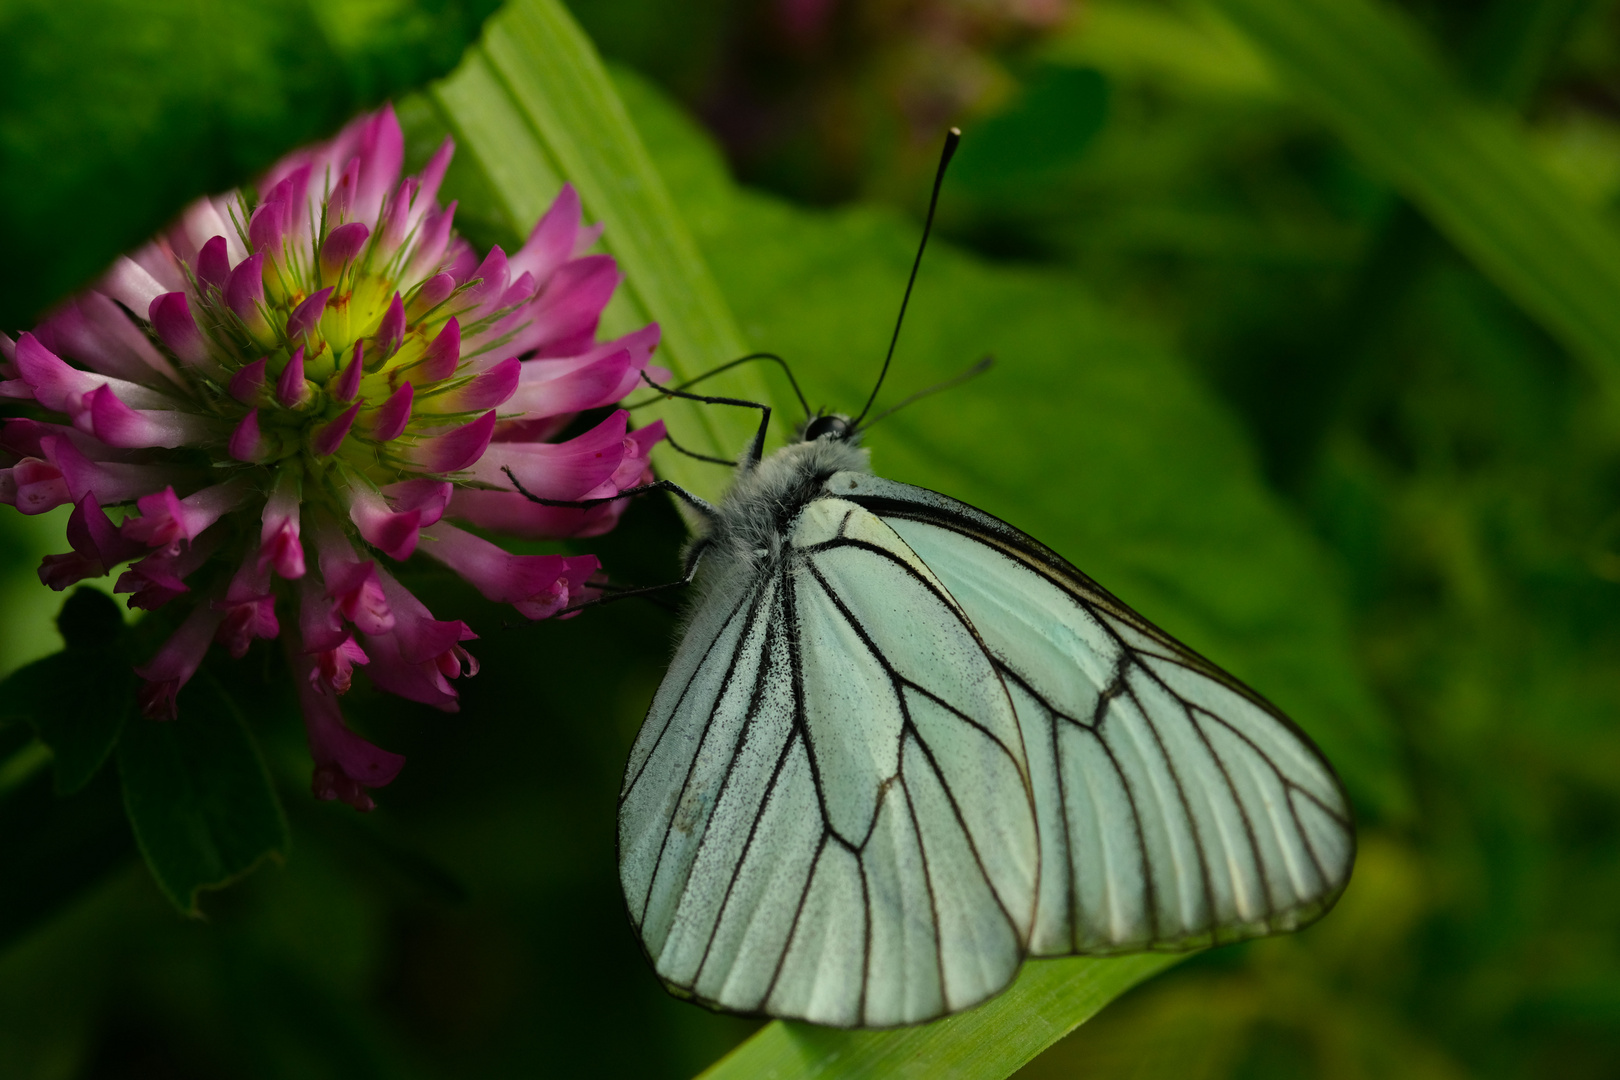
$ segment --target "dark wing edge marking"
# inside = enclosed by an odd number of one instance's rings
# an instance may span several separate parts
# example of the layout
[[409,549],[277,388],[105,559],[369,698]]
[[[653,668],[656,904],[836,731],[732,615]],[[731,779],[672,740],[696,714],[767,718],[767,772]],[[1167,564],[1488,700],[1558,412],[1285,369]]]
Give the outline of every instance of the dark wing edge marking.
[[[933,491],[883,479],[882,486],[901,493],[916,492],[919,497],[904,498],[858,491],[836,490],[837,497],[860,505],[882,519],[909,520],[941,528],[984,544],[1050,581],[1090,615],[1121,649],[1122,666],[1104,692],[1100,704],[1129,691],[1129,669],[1134,669],[1181,705],[1189,723],[1207,745],[1208,736],[1201,721],[1213,721],[1247,744],[1277,775],[1286,796],[1286,812],[1324,883],[1331,879],[1293,801],[1303,796],[1344,829],[1349,853],[1348,864],[1353,866],[1357,844],[1353,813],[1340,776],[1309,735],[1268,699],[1149,621],[1051,549],[997,517]],[[1169,662],[1207,678],[1253,703],[1291,734],[1322,767],[1337,786],[1348,814],[1344,816],[1290,780],[1265,752],[1225,720],[1179,694],[1146,662],[1149,657]],[[1348,886],[1350,875],[1316,900],[1269,914],[1263,919],[1223,926],[1180,938],[1158,939],[1157,903],[1152,900],[1152,877],[1144,864],[1144,884],[1150,897],[1149,916],[1156,939],[1151,943],[1126,945],[1116,949],[1090,948],[1060,955],[1122,955],[1147,951],[1184,952],[1305,928],[1329,912]],[[1004,680],[1017,682],[1051,714],[1055,728],[1068,721],[1096,734],[1098,727],[1065,715],[1031,687],[1004,658],[991,655]],[[1131,644],[1119,631],[1116,621],[1166,648],[1168,656]],[[1212,752],[1242,817],[1251,844],[1254,831],[1222,758]],[[1204,838],[1190,809],[1186,821],[1198,843],[1201,868],[1205,866]],[[1207,904],[1214,905],[1206,867],[1200,876]],[[1146,709],[1137,709],[1157,738],[1158,731]],[[1079,937],[1079,920],[1070,919],[1071,942]],[[1136,795],[1125,781],[1136,817]],[[1165,762],[1174,777],[1174,766],[1167,756]],[[1138,843],[1146,847],[1138,825]],[[1263,876],[1265,863],[1255,860]]]

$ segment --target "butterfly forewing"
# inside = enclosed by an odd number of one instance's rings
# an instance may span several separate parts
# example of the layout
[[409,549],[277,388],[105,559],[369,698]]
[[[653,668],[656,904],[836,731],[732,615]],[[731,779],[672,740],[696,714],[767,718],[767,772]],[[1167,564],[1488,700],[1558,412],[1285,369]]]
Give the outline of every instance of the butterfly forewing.
[[1327,910],[1346,884],[1355,849],[1350,810],[1341,785],[1319,752],[1291,722],[1225,673],[1168,637],[1043,546],[990,515],[923,489],[855,473],[839,473],[826,483],[826,491],[867,508],[897,533],[955,598],[1004,675],[1022,728],[1039,825],[1042,866],[1039,905],[1029,951],[1038,956],[1192,947],[1296,928]]
[[780,563],[761,572],[742,564],[721,567],[655,699],[627,770],[620,815],[621,876],[631,915],[659,974],[673,987],[718,1007],[846,1026],[887,1026],[922,1021],[982,1001],[1009,983],[1024,955],[1034,912],[1039,847],[1021,731],[1003,680],[965,615],[919,557],[884,523],[854,503],[818,498],[798,514]]

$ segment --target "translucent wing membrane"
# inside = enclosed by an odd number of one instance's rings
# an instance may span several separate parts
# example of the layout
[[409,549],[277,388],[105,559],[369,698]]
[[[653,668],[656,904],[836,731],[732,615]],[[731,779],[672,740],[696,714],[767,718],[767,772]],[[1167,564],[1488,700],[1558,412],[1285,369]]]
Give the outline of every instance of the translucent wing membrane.
[[827,482],[827,492],[870,510],[895,531],[942,583],[974,627],[1010,688],[1025,746],[1038,819],[1042,873],[1030,954],[1044,956],[1190,948],[1297,928],[1325,912],[1346,885],[1355,851],[1350,809],[1337,777],[1306,736],[1263,699],[1150,624],[1042,545],[989,515],[935,493],[862,474],[839,473]]
[[658,973],[671,987],[716,1007],[850,1026],[880,1027],[919,1022],[976,1004],[1010,983],[1027,949],[1036,901],[1038,853],[1034,807],[1020,726],[1004,681],[964,613],[928,567],[888,526],[854,503],[821,498],[798,516],[780,569],[762,576],[735,566],[710,591],[680,647],[630,757],[620,811],[620,873],[631,915]]

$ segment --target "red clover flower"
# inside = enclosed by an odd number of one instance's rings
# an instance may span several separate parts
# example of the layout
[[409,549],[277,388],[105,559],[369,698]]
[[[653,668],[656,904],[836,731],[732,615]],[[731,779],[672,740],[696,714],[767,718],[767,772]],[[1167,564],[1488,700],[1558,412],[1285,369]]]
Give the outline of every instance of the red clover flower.
[[621,400],[639,381],[658,341],[656,323],[608,343],[595,340],[600,314],[622,277],[610,255],[587,254],[601,227],[582,227],[579,197],[566,186],[515,256],[494,247],[482,260],[451,228],[455,207],[435,201],[454,147],[448,139],[420,174],[400,180],[404,140],[391,107],[355,121],[331,141],[287,156],[260,181],[257,200],[243,193],[199,200],[167,231],[14,342],[0,334],[0,395],[32,406],[0,428],[0,446],[14,463],[0,471],[0,500],[32,515],[69,503],[68,553],[46,557],[38,573],[55,590],[130,563],[114,585],[132,607],[152,610],[185,596],[191,610],[156,655],[139,668],[141,711],[156,720],[176,716],[177,696],[215,641],[240,658],[256,638],[280,638],[295,678],[313,759],[315,795],[371,809],[369,790],[391,782],[404,761],[346,728],[338,704],[359,665],[380,690],[455,712],[455,678],[477,672],[465,622],[438,620],[375,556],[401,562],[417,552],[445,564],[488,598],[538,620],[588,595],[597,558],[515,555],[450,520],[523,538],[598,535],[614,526],[622,503],[585,510],[539,506],[514,491],[504,469],[538,496],[570,500],[608,496],[649,478],[648,451],[663,435],[660,423],[632,431],[622,409],[567,442],[552,442],[575,414]]

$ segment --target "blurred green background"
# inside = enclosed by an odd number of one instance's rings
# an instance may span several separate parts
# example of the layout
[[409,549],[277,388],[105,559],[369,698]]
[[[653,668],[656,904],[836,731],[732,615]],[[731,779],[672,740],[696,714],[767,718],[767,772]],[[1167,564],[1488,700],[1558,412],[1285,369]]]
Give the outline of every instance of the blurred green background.
[[[1294,714],[1334,760],[1358,804],[1362,855],[1341,907],[1307,933],[1197,955],[1132,992],[1025,1067],[1026,1077],[1614,1077],[1620,1057],[1620,56],[1620,4],[1607,0],[573,0],[572,11],[609,63],[615,87],[750,345],[788,355],[815,404],[857,405],[876,371],[909,263],[942,126],[966,130],[890,384],[891,401],[995,352],[994,372],[885,421],[870,440],[881,472],[958,495],[1025,528]],[[5,1077],[692,1076],[755,1028],[675,1001],[657,986],[624,919],[613,866],[614,802],[622,761],[669,652],[675,616],[654,606],[615,605],[566,622],[521,627],[452,579],[413,564],[404,571],[435,612],[472,623],[483,668],[452,717],[356,689],[346,707],[365,732],[411,760],[369,817],[313,800],[291,693],[260,654],[212,667],[249,709],[292,829],[287,854],[204,900],[202,921],[177,916],[138,861],[110,767],[78,795],[58,798],[26,725],[0,725],[0,1057]],[[495,7],[482,1],[0,0],[0,328],[14,333],[197,195],[245,181],[279,154],[386,98],[398,98],[417,162],[454,121],[453,94],[417,91],[454,71]],[[37,559],[62,547],[63,514],[28,519],[0,513],[0,674],[54,651],[58,596],[37,585]],[[672,577],[683,526],[667,504],[642,502],[591,549],[625,581]],[[523,231],[463,157],[446,186],[475,242],[511,245]]]

